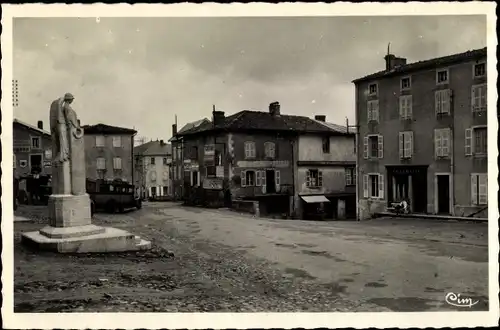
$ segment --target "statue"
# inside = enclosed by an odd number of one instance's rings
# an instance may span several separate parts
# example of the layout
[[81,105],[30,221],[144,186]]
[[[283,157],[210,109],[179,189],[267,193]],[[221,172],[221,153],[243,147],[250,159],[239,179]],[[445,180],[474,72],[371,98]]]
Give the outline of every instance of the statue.
[[75,111],[70,106],[74,99],[73,94],[67,93],[63,97],[56,99],[51,103],[50,112],[50,126],[52,138],[52,147],[54,155],[53,160],[52,187],[54,195],[81,195],[85,194],[85,154],[83,137],[84,133],[81,127]]

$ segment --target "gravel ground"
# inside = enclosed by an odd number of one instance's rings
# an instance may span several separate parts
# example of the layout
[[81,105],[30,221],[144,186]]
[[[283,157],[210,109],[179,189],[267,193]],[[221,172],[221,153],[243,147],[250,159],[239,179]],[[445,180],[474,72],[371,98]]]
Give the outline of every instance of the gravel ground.
[[[96,214],[94,224],[126,229],[153,242],[152,251],[137,253],[66,255],[31,250],[19,244],[21,232],[40,229],[47,222],[46,207],[20,207],[16,213],[33,221],[15,223],[15,312],[210,312],[286,312],[313,311],[332,312],[421,311],[436,308],[446,310],[442,303],[436,304],[446,289],[459,288],[463,294],[469,293],[482,298],[481,311],[488,307],[486,294],[483,276],[487,266],[486,225],[397,222],[393,219],[375,222],[317,222],[258,219],[228,211],[185,208],[172,203],[148,203],[140,210],[118,215]],[[429,277],[449,282],[447,288],[440,282],[431,283],[419,271],[419,265],[429,264],[434,260],[441,265],[429,269]],[[460,272],[463,279],[478,277],[475,282],[459,286]],[[403,261],[416,253],[422,253],[410,261]],[[381,266],[390,268],[381,275]],[[386,254],[396,248],[398,253]]]

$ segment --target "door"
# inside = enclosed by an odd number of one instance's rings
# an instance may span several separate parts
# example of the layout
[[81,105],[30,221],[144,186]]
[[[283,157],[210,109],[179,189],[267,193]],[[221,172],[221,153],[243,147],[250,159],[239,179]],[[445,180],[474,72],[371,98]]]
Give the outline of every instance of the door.
[[38,154],[34,155],[30,155],[30,165],[31,173],[34,173],[32,172],[37,171],[37,173],[41,173],[42,169],[42,156],[41,154]]
[[275,175],[275,170],[266,170],[266,192],[269,193],[274,193],[276,192]]
[[447,175],[439,175],[437,176],[437,180],[438,208],[438,213],[447,214],[451,213],[450,212],[449,204],[450,200],[449,181],[449,176]]

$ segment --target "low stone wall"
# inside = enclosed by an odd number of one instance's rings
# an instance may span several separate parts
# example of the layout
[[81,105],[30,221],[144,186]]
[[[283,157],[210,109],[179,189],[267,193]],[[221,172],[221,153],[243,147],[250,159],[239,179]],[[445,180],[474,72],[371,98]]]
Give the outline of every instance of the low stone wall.
[[385,200],[376,200],[364,199],[360,199],[358,202],[358,219],[361,220],[366,220],[370,219],[377,213],[386,211],[386,204],[387,204]]
[[242,212],[249,213],[253,214],[258,217],[260,216],[260,212],[259,203],[258,201],[238,200],[233,200],[232,203],[232,209]]
[[454,208],[455,214],[455,216],[467,217],[472,214],[476,212],[479,212],[472,217],[476,218],[488,218],[488,208],[482,210],[485,206],[478,207],[476,206],[459,206],[457,204]]

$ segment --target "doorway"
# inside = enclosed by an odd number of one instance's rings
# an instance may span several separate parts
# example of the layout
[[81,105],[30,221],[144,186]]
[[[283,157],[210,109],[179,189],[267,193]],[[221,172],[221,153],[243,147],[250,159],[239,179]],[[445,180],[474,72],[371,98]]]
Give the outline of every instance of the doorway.
[[266,192],[269,193],[274,193],[276,192],[275,175],[275,170],[266,170]]
[[42,155],[40,154],[32,154],[34,155],[30,155],[30,169],[32,174],[35,171],[37,171],[37,173],[41,173],[42,169]]
[[450,179],[449,175],[446,174],[442,175],[437,175],[437,212],[440,214],[450,214],[450,191],[449,187],[450,183]]

